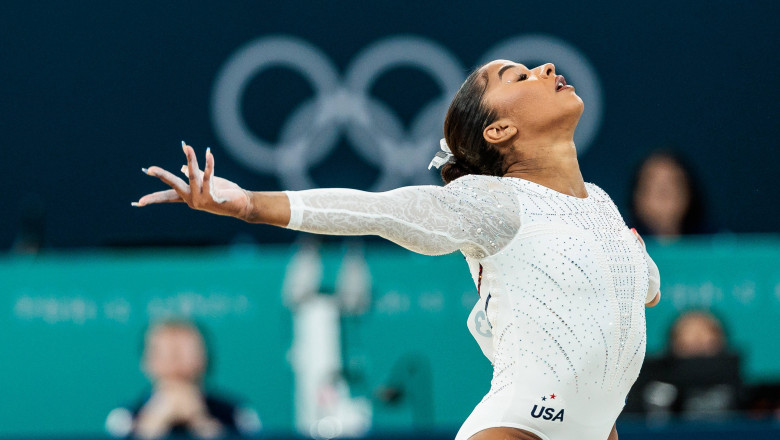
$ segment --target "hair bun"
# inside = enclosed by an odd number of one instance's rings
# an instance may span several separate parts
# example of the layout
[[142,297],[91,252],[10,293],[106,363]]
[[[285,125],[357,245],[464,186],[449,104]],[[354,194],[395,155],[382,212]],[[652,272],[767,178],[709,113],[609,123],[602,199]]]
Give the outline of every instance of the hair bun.
[[445,184],[446,184],[460,177],[471,174],[475,174],[475,171],[471,169],[467,166],[461,161],[456,160],[452,160],[441,167],[441,176]]

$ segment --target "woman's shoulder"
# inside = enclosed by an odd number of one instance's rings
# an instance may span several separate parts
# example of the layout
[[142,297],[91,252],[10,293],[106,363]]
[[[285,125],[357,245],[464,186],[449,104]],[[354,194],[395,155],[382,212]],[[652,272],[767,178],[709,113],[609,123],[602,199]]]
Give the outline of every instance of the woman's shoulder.
[[612,200],[608,193],[603,189],[597,185],[590,182],[586,182],[585,185],[589,196],[597,200],[604,201],[612,201]]
[[461,204],[465,201],[470,201],[472,206],[479,207],[479,211],[482,212],[505,209],[516,210],[519,205],[518,193],[511,183],[501,177],[485,175],[467,175],[455,179],[442,188],[448,193],[451,198]]
[[480,182],[486,182],[497,181],[501,178],[497,176],[482,175],[478,174],[467,174],[454,179],[446,185],[459,184],[472,184]]
[[444,186],[450,188],[466,188],[478,190],[485,190],[492,191],[506,189],[509,187],[507,181],[503,177],[496,176],[472,174],[468,174],[453,180]]

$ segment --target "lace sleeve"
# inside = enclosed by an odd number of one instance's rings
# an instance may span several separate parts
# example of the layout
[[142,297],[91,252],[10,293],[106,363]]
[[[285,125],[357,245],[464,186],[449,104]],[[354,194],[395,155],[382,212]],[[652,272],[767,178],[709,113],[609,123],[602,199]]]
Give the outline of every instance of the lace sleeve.
[[334,235],[378,235],[415,252],[430,255],[440,255],[459,250],[471,257],[480,259],[498,252],[514,237],[520,225],[519,207],[515,193],[497,178],[485,176],[464,176],[443,187],[431,186],[410,186],[382,193],[373,193],[347,189],[321,189],[287,192],[291,207],[291,218],[288,228],[314,233]]

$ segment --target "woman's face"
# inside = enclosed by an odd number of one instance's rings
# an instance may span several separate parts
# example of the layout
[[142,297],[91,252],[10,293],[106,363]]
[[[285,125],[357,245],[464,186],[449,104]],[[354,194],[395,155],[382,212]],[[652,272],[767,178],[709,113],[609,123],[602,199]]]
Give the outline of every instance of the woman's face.
[[565,78],[556,74],[554,65],[549,63],[530,69],[521,64],[506,60],[496,60],[482,67],[487,80],[487,86],[484,98],[485,105],[496,110],[500,118],[505,118],[515,125],[520,136],[530,138],[540,135],[547,135],[560,132],[571,135],[584,108],[582,100],[575,94],[574,87],[566,84]]

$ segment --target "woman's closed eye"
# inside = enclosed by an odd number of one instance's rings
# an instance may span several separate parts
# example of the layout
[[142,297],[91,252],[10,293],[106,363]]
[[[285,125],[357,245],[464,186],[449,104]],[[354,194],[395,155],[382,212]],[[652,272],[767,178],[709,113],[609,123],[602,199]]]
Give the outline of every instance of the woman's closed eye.
[[516,77],[516,79],[512,80],[512,75],[506,75],[509,76],[505,78],[505,82],[507,83],[518,82],[526,80],[528,77],[528,73],[513,72]]

